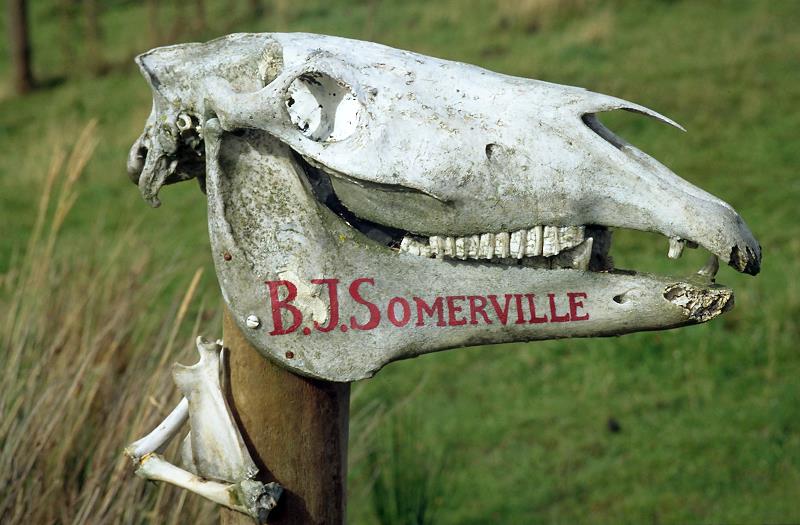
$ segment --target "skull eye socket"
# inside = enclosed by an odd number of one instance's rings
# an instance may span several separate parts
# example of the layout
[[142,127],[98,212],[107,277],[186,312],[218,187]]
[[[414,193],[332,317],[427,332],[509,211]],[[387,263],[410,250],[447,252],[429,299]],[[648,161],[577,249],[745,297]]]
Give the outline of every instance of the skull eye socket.
[[318,142],[333,142],[347,139],[356,131],[360,118],[362,107],[352,90],[345,84],[324,73],[318,72],[309,72],[301,75],[291,82],[287,90],[285,103],[292,122],[304,136]]

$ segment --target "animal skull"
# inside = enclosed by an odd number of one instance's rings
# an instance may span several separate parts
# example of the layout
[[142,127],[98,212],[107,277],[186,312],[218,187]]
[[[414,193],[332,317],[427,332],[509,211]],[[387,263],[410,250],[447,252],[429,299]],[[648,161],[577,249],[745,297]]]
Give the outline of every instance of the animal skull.
[[679,279],[614,270],[608,257],[611,227],[658,232],[670,239],[670,257],[678,257],[685,245],[699,244],[739,271],[755,275],[760,270],[761,248],[741,218],[728,204],[690,184],[604,127],[595,115],[617,108],[640,113],[679,128],[673,121],[645,107],[583,89],[497,74],[474,66],[442,60],[366,42],[309,34],[235,34],[202,44],[186,44],[156,49],[136,58],[155,98],[144,132],[132,147],[127,169],[146,200],[156,206],[161,185],[197,177],[207,191],[210,235],[222,294],[246,336],[265,355],[300,374],[333,381],[350,381],[370,376],[389,362],[447,348],[512,341],[601,336],[675,327],[712,319],[733,305],[732,291],[714,283],[716,258],[692,278]]

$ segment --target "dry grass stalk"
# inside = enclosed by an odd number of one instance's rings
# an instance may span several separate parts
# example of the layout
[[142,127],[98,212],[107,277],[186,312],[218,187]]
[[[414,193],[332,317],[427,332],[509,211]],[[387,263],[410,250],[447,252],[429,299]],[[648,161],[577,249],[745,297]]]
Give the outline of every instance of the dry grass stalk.
[[159,302],[163,289],[176,279],[185,279],[175,270],[155,271],[134,230],[101,237],[114,240],[59,243],[59,233],[78,197],[77,184],[97,144],[94,121],[81,132],[69,156],[56,151],[44,183],[33,230],[25,251],[0,281],[0,305],[4,317],[0,326],[0,512],[4,523],[209,523],[218,521],[213,506],[166,486],[153,486],[135,478],[121,452],[125,444],[144,434],[162,418],[179,397],[165,364],[179,358],[173,347],[184,349],[189,361],[198,320],[190,334],[183,321],[197,311],[197,320],[205,308],[192,309],[203,271],[196,271],[182,299],[173,302],[172,315],[152,311],[151,304]]

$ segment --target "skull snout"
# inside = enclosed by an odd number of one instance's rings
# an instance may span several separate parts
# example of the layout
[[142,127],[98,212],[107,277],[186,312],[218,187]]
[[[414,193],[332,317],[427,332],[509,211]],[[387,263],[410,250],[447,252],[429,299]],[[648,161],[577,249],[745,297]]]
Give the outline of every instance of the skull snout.
[[729,228],[735,232],[733,242],[729,253],[728,264],[740,272],[755,275],[759,274],[761,263],[761,247],[741,217],[731,209],[732,216]]

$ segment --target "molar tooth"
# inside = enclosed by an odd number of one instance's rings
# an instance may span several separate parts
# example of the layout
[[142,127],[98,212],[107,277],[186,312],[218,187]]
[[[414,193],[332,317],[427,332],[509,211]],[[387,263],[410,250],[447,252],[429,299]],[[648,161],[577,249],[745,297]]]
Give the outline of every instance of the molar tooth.
[[444,239],[439,236],[431,236],[429,239],[430,250],[432,255],[436,256],[438,258],[442,258],[444,255]]
[[494,234],[490,233],[480,235],[479,258],[491,260],[494,255],[495,243]]
[[510,236],[508,232],[501,232],[495,235],[495,253],[498,257],[503,258],[509,257],[510,253]]
[[525,230],[516,231],[510,234],[509,248],[511,256],[519,258],[524,255],[525,244],[524,239],[522,235]]
[[471,259],[478,259],[479,255],[480,238],[477,234],[467,238],[467,256]]
[[543,243],[542,226],[536,226],[528,230],[526,244],[526,256],[542,256]]
[[414,255],[427,257],[431,256],[430,248],[425,244],[409,236],[405,236],[401,242],[400,248],[400,252],[408,253]]
[[455,238],[455,256],[460,259],[463,260],[467,258],[467,254],[466,245],[467,240],[463,237]]
[[561,250],[573,248],[581,244],[584,240],[584,226],[567,226],[559,228],[559,238]]
[[456,254],[456,246],[454,237],[445,237],[444,240],[444,254],[453,258]]
[[685,241],[679,238],[675,237],[671,237],[669,240],[669,244],[668,257],[672,259],[676,259],[680,258],[684,249],[686,245]]
[[559,253],[561,248],[560,245],[558,233],[558,227],[552,226],[544,226],[543,233],[543,240],[542,255],[546,257],[555,255]]

